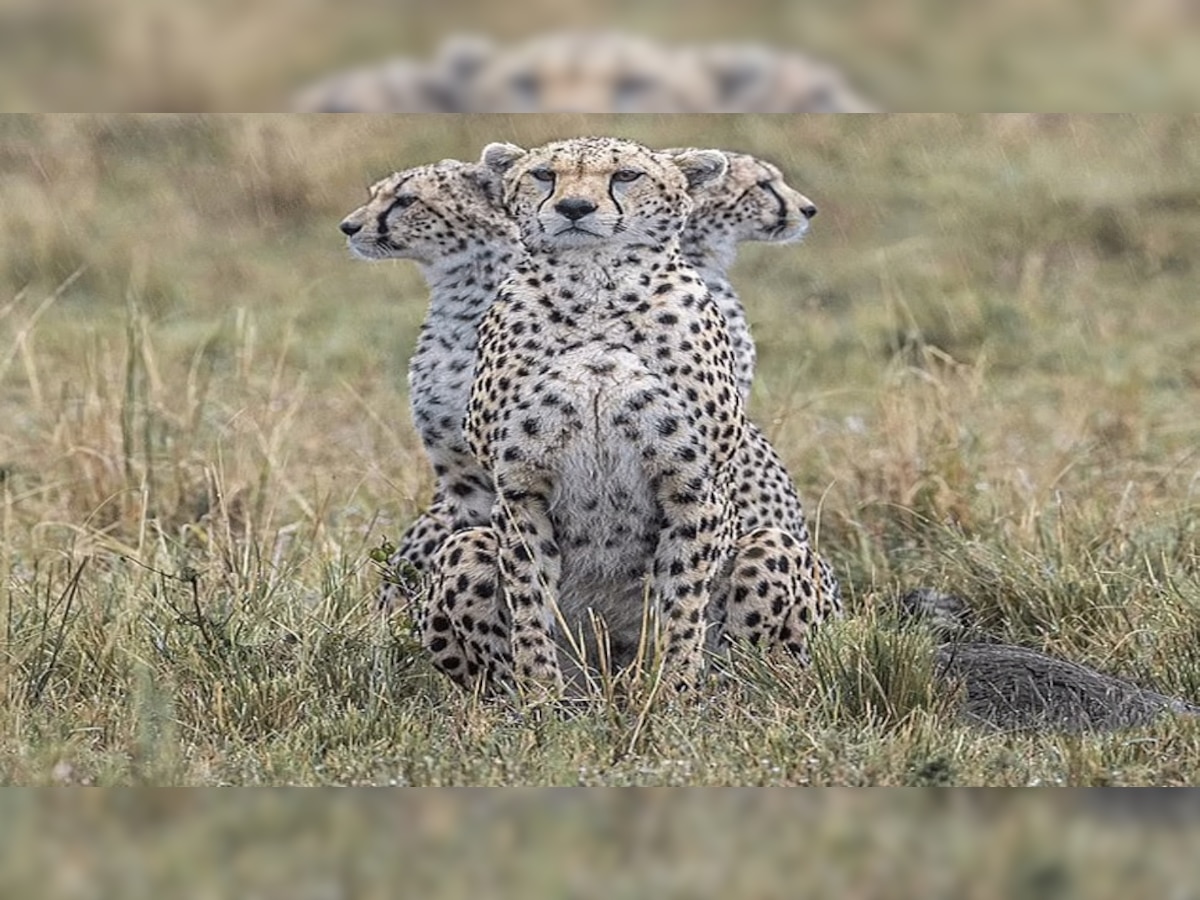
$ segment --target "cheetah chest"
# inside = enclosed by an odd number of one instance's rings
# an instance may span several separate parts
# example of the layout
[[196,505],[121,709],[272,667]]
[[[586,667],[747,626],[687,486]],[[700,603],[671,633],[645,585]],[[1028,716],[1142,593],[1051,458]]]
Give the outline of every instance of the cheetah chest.
[[595,347],[566,353],[547,374],[562,396],[556,485],[551,497],[550,512],[564,557],[564,592],[569,595],[573,586],[588,595],[593,587],[624,578],[640,579],[652,557],[657,537],[658,507],[643,455],[644,443],[631,433],[637,408],[662,395],[660,380],[638,357],[626,350]]

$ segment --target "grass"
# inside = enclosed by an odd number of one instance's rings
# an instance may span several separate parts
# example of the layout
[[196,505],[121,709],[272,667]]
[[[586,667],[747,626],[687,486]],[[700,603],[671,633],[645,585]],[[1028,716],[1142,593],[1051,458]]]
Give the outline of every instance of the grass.
[[1078,897],[1195,896],[1194,829],[1122,814],[1073,790],[1031,799],[1028,792],[642,791],[591,793],[524,790],[462,792],[248,792],[238,796],[194,791],[56,793],[7,797],[0,885],[12,896],[184,897],[257,896],[270,898],[391,897],[399,886],[423,896],[457,898],[501,891],[572,897],[644,897],[648,888],[667,898],[729,896],[779,897],[876,896],[882,883],[895,895],[978,900],[1017,896],[1053,900]]
[[[1191,699],[1200,698],[1200,518],[1196,501],[1200,327],[1194,311],[1200,122],[1191,118],[833,117],[454,117],[11,117],[0,123],[0,420],[0,782],[31,784],[1186,784],[1200,779],[1198,723],[1171,719],[1135,732],[1086,737],[985,734],[955,722],[946,696],[929,686],[928,641],[871,627],[887,598],[922,584],[964,594],[995,633]],[[700,709],[652,711],[608,702],[570,717],[532,720],[461,695],[427,666],[399,618],[385,622],[370,610],[377,577],[370,550],[400,531],[428,501],[433,483],[408,420],[404,374],[425,299],[415,268],[350,260],[335,225],[382,173],[446,156],[474,157],[487,140],[538,141],[592,132],[631,135],[659,145],[719,145],[774,158],[822,209],[801,248],[748,247],[734,274],[760,340],[760,375],[751,405],[794,475],[857,618],[821,637],[812,669],[753,658]]]
[[281,0],[161,7],[125,0],[96,5],[71,4],[53,7],[17,0],[0,13],[0,102],[9,110],[263,111],[290,108],[287,99],[299,86],[340,71],[378,63],[398,55],[428,61],[449,34],[488,35],[504,46],[538,33],[574,28],[623,29],[673,44],[742,41],[800,50],[842,69],[866,97],[883,108],[899,110],[1154,111],[1195,109],[1198,97],[1194,10],[1175,2],[1133,4],[1095,0],[1013,0],[984,9],[947,0],[857,0],[811,0],[802,4],[765,0],[748,0],[735,6],[716,0],[529,0],[503,5],[466,0],[435,5],[409,0],[295,4]]

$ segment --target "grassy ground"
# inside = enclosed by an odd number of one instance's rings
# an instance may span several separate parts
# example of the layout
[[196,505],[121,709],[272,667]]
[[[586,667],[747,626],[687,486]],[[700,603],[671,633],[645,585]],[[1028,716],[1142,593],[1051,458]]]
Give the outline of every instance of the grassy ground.
[[440,898],[516,895],[585,898],[698,898],[734,896],[778,898],[897,896],[956,900],[1166,897],[1197,898],[1196,828],[1176,819],[1124,815],[1090,809],[1076,795],[1093,792],[955,791],[663,792],[498,791],[326,792],[270,791],[266,792],[165,791],[12,792],[3,799],[0,886],[6,896],[64,898],[251,897],[296,900],[417,896]]
[[[1200,261],[1200,120],[1189,118],[907,117],[793,118],[11,117],[0,123],[0,497],[0,781],[24,783],[777,784],[1180,784],[1200,779],[1200,725],[1171,719],[1146,730],[1092,738],[988,734],[955,724],[947,697],[929,686],[928,640],[876,631],[871,618],[896,591],[923,583],[966,595],[998,634],[1195,700],[1200,698],[1200,513],[1196,504],[1200,327],[1192,281]],[[368,551],[400,530],[428,500],[432,483],[408,420],[403,372],[423,310],[424,287],[411,264],[371,265],[349,259],[335,225],[386,171],[448,156],[474,157],[488,139],[531,143],[575,133],[620,133],[664,145],[720,145],[776,159],[822,210],[801,248],[748,248],[734,273],[760,340],[761,373],[751,410],[782,452],[819,527],[819,544],[841,572],[856,621],[830,631],[810,672],[757,659],[702,709],[677,713],[608,705],[572,718],[530,721],[469,701],[435,676],[409,642],[404,621],[383,621],[369,610],[376,579]]]
[[1200,99],[1200,63],[1195,52],[1196,10],[1181,0],[1150,0],[1135,4],[1113,0],[1015,0],[986,6],[943,0],[808,0],[801,4],[777,0],[516,0],[502,4],[469,0],[429,3],[418,0],[317,0],[299,5],[288,0],[159,5],[138,0],[46,4],[31,0],[10,0],[0,12],[0,107],[11,110],[69,110],[258,111],[290,108],[287,98],[301,85],[344,69],[377,63],[400,54],[427,60],[449,34],[484,34],[506,44],[543,32],[571,28],[619,28],[671,42],[750,41],[807,52],[844,70],[867,99],[887,110],[1009,110],[1140,111],[1195,110]]

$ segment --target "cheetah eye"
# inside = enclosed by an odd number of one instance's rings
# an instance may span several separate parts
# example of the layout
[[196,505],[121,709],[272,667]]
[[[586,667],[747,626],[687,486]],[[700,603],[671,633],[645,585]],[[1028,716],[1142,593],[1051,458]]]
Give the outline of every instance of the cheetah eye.
[[773,185],[773,179],[764,179],[766,180],[761,180],[757,183],[757,187],[764,190],[770,190]]
[[643,175],[641,171],[630,169],[621,169],[613,172],[612,179],[614,182],[627,183],[635,181]]
[[416,203],[418,198],[414,195],[406,195],[408,194],[395,197],[394,202],[394,206],[401,209],[409,207],[415,203]]
[[529,174],[536,180],[540,182],[549,183],[555,181],[555,173],[551,169],[542,167],[530,170]]

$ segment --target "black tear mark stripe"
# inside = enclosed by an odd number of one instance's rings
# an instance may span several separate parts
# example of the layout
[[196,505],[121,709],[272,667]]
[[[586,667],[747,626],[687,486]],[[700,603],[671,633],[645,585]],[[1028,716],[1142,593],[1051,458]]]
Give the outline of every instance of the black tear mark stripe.
[[401,188],[416,176],[410,175],[402,181],[392,190],[393,196],[392,202],[377,216],[376,225],[376,233],[384,236],[387,232],[387,218],[393,210],[400,208],[399,195]]
[[770,183],[763,183],[763,188],[774,197],[778,205],[778,219],[780,227],[786,225],[788,219],[786,201]]
[[776,175],[770,168],[762,166],[762,171],[767,177],[759,181],[758,185],[768,192],[776,201],[778,205],[778,227],[782,227],[786,225],[788,218],[787,207],[787,203],[773,185]]
[[609,197],[616,209],[617,213],[617,219],[614,228],[615,232],[620,232],[624,230],[623,224],[624,214],[624,210],[615,194],[614,187],[615,182],[610,175],[607,191]]
[[541,215],[546,204],[556,195],[558,186],[558,178],[557,173],[554,173],[554,178],[544,197],[538,204],[535,211],[535,218],[544,233],[546,227],[542,224]]

